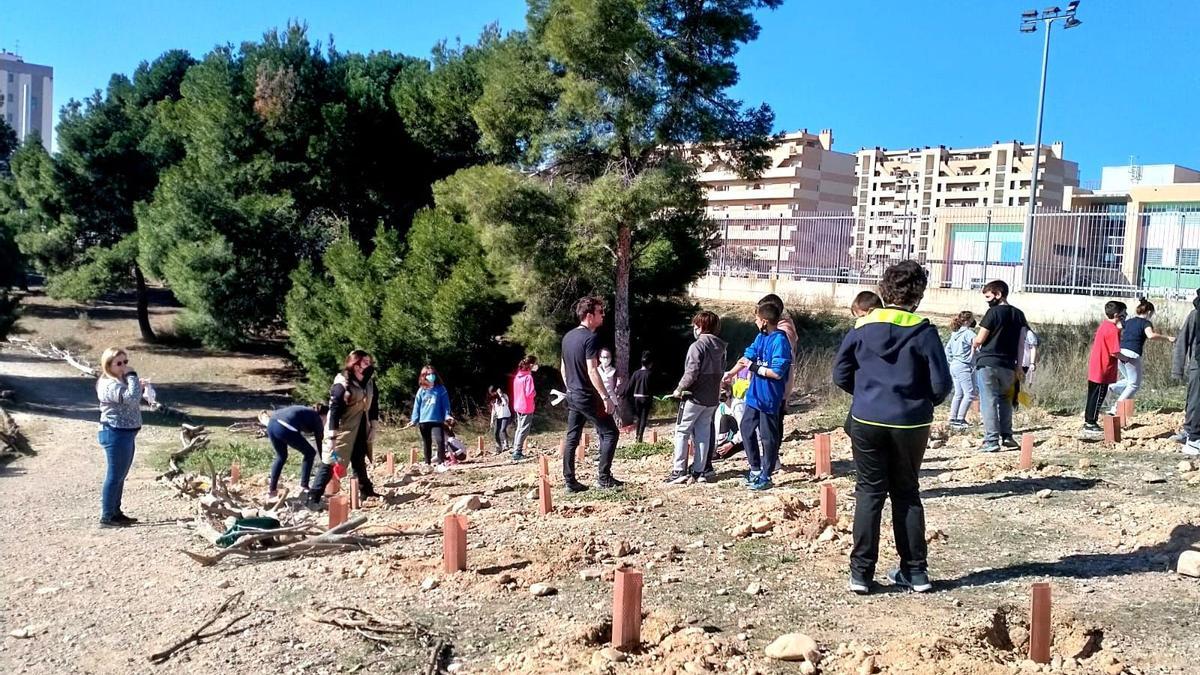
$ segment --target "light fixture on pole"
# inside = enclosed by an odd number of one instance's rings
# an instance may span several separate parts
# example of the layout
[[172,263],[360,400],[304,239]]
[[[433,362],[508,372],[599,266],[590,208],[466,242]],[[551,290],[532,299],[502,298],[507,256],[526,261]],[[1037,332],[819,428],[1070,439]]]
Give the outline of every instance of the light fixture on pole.
[[1024,33],[1036,33],[1038,23],[1043,24],[1045,34],[1035,133],[1034,153],[1027,215],[1022,255],[1023,287],[1029,284],[1031,268],[1031,251],[1033,243],[1034,217],[1036,208],[1040,166],[1042,129],[1050,37],[1050,29],[1055,21],[1063,20],[1065,29],[1073,28],[1083,23],[1075,16],[1080,1],[1074,0],[1068,3],[1065,11],[1056,6],[1047,7],[1039,13],[1036,9],[1022,12],[1020,31]]

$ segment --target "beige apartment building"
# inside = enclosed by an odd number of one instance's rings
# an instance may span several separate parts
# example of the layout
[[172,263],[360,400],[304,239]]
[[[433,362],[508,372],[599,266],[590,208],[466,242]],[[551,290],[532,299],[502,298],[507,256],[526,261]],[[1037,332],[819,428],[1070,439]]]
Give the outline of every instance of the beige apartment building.
[[48,152],[51,148],[54,116],[53,105],[53,71],[50,67],[26,63],[19,55],[0,49],[0,118],[16,131],[18,141],[23,142],[29,134],[39,137]]
[[[936,235],[938,209],[945,207],[1019,207],[1028,205],[1034,158],[1034,146],[1013,141],[972,148],[913,148],[904,150],[866,149],[858,151],[856,169],[857,178],[856,225],[852,248],[852,257],[862,260],[910,257],[922,261],[939,258],[930,246]],[[1064,159],[1062,142],[1042,146],[1039,161],[1038,205],[1062,208],[1066,186],[1078,186],[1078,164]]]
[[854,204],[854,155],[833,151],[833,132],[827,128],[816,135],[804,130],[782,135],[775,146],[768,152],[769,164],[760,177],[750,180],[742,178],[716,153],[695,151],[688,156],[700,166],[699,180],[706,191],[708,215],[715,220],[730,219],[790,217],[802,212],[829,211],[848,212]]

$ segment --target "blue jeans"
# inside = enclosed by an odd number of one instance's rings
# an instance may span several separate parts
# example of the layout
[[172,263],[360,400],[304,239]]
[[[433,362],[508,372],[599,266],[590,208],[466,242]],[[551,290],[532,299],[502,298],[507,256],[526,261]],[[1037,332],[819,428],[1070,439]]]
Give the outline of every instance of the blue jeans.
[[267,428],[267,436],[275,452],[276,456],[270,471],[269,490],[274,493],[277,489],[278,483],[283,468],[286,462],[289,447],[293,448],[300,452],[302,456],[300,483],[302,488],[309,489],[310,479],[313,464],[316,454],[316,450],[301,433],[288,429],[280,424],[275,420],[271,420]]
[[977,398],[977,393],[974,378],[974,372],[970,363],[956,362],[950,363],[950,369],[953,385],[953,394],[950,405],[950,420],[964,420],[972,402]]
[[[768,480],[773,472],[779,456],[780,438],[776,436],[777,418],[781,412],[768,413],[746,405],[740,426],[740,430],[750,470],[759,473],[762,480]],[[761,457],[760,454],[760,437],[761,439]]]
[[1012,402],[1009,396],[1014,383],[1015,370],[1001,367],[988,366],[977,368],[976,378],[980,399],[980,410],[985,431],[984,440],[985,445],[999,444],[1001,440],[1012,436]]
[[103,424],[97,438],[106,453],[107,469],[102,491],[102,503],[101,518],[108,520],[120,514],[124,483],[132,464],[135,450],[135,439],[139,429],[118,429]]

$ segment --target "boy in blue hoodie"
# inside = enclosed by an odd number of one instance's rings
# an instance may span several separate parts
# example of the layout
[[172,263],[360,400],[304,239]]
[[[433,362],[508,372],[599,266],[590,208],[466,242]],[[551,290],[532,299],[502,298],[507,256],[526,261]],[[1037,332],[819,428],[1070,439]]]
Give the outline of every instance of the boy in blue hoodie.
[[948,363],[937,331],[929,322],[913,313],[922,299],[927,282],[925,271],[915,261],[904,261],[887,268],[878,287],[885,306],[859,319],[840,345],[833,369],[833,383],[853,396],[848,425],[857,477],[849,590],[859,594],[869,593],[878,557],[881,515],[885,499],[891,497],[893,529],[901,565],[887,574],[893,584],[921,592],[933,589],[927,571],[924,511],[919,494],[918,476],[936,408],[953,389]]
[[785,389],[792,363],[791,346],[785,334],[777,328],[782,314],[779,306],[770,302],[762,302],[757,306],[755,322],[760,332],[741,358],[725,375],[723,382],[729,383],[742,368],[748,368],[751,374],[750,385],[745,397],[745,408],[740,429],[749,464],[748,487],[754,491],[772,488],[771,475],[779,457],[781,421]]

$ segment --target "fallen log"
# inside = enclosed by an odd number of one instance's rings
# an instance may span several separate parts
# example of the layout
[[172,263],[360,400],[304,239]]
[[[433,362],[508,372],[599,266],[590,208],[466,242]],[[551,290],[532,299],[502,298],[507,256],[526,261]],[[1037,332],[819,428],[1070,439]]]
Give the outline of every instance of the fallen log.
[[[274,535],[270,533],[290,529],[285,527],[274,531],[264,531],[240,538],[235,544],[212,555],[205,555],[187,551],[181,551],[204,566],[211,566],[228,556],[237,555],[254,560],[276,560],[285,558],[296,557],[315,552],[355,550],[379,545],[381,543],[373,538],[350,533],[367,522],[366,516],[360,516],[312,537],[281,546],[263,549],[250,548],[254,544]],[[299,528],[304,526],[293,526]]]

